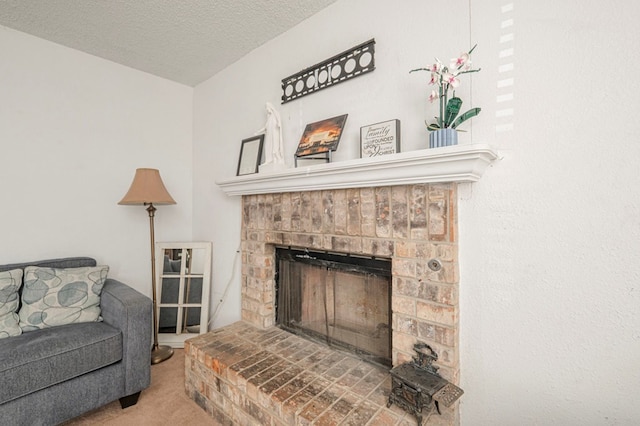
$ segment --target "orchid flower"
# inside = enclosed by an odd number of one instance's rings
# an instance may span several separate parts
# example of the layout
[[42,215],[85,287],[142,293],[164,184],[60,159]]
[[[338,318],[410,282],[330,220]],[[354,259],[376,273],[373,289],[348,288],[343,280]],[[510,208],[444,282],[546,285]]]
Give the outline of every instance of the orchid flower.
[[460,81],[454,74],[447,72],[442,75],[443,82],[451,87],[455,89],[459,86],[460,82]]
[[[476,46],[465,53],[461,53],[457,58],[451,58],[449,67],[443,66],[442,62],[436,57],[435,62],[427,68],[419,68],[411,70],[410,72],[419,71],[426,71],[430,72],[430,76],[429,85],[438,87],[435,89],[431,90],[428,98],[431,103],[437,100],[439,101],[439,116],[436,117],[436,123],[430,124],[427,127],[430,131],[439,129],[450,128],[456,128],[463,122],[479,114],[481,108],[473,108],[463,113],[458,116],[462,100],[455,95],[455,89],[459,87],[460,83],[459,75],[477,72],[481,69],[472,69],[470,56]],[[449,88],[453,91],[451,99],[449,97]]]
[[469,54],[465,52],[461,54],[458,58],[455,58],[451,59],[450,68],[456,70],[460,69],[467,65],[468,62],[470,67],[469,58]]

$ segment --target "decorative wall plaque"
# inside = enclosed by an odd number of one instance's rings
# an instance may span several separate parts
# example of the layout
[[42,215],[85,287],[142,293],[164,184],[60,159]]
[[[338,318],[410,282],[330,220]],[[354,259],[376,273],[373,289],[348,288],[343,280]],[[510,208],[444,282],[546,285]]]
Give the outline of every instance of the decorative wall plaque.
[[361,127],[360,131],[361,153],[361,158],[372,157],[400,152],[400,121],[396,119]]
[[306,95],[337,84],[372,71],[375,69],[375,63],[374,50],[375,40],[372,39],[313,66],[307,68],[282,80],[282,87],[283,91],[282,100],[282,104]]

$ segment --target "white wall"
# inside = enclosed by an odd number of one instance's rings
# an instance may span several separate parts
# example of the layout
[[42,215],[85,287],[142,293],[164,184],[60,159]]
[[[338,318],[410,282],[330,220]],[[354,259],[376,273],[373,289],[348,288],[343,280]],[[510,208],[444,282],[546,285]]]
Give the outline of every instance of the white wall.
[[[393,118],[402,120],[403,151],[421,149],[427,143],[422,121],[435,113],[426,104],[428,75],[408,74],[409,69],[428,65],[436,55],[445,61],[478,42],[474,61],[483,71],[463,81],[459,93],[467,105],[484,108],[461,137],[461,143],[491,143],[503,157],[490,168],[480,182],[460,187],[461,293],[461,385],[465,392],[461,405],[462,425],[633,424],[640,421],[640,405],[635,402],[640,391],[640,265],[639,258],[640,216],[638,120],[638,41],[633,20],[640,15],[640,6],[630,3],[615,8],[596,2],[457,0],[445,4],[420,0],[398,2],[341,0],[249,55],[194,89],[194,238],[214,241],[213,304],[217,304],[228,282],[231,289],[213,326],[218,327],[240,318],[239,272],[232,269],[240,237],[240,199],[225,196],[214,181],[235,175],[240,142],[264,125],[266,100],[276,105],[283,119],[286,153],[291,156],[306,123],[344,113],[350,114],[335,161],[358,157],[358,128],[363,125]],[[373,73],[280,106],[280,79],[371,38],[376,38],[376,69]],[[499,82],[513,77],[513,85],[498,89]],[[513,48],[512,56],[499,57],[505,48]]]
[[117,202],[124,196],[138,167],[158,168],[168,189],[178,204],[174,206],[159,206],[156,215],[156,240],[191,240],[192,97],[193,89],[0,26],[0,200],[0,260],[5,263],[69,256],[91,256],[110,267],[110,276],[126,282],[148,296],[151,291],[150,253],[148,215],[142,206],[118,206]]
[[[640,49],[636,26],[640,5],[627,3],[621,8],[605,2],[554,1],[530,2],[494,2],[492,7],[479,0],[472,3],[471,35],[481,45],[475,60],[485,67],[484,84],[474,85],[474,100],[486,108],[474,127],[473,141],[489,141],[499,148],[503,157],[460,201],[462,387],[467,390],[462,407],[463,424],[489,424],[631,425],[640,422],[640,297],[640,199],[638,99],[640,85],[636,76],[640,60],[632,53]],[[513,46],[513,56],[497,60],[500,51]],[[497,89],[498,82],[513,77],[513,86]],[[510,92],[514,100],[497,101]],[[506,41],[512,33],[514,42],[499,43],[501,36]],[[511,123],[513,131],[499,131]],[[513,116],[502,114],[513,108]]]

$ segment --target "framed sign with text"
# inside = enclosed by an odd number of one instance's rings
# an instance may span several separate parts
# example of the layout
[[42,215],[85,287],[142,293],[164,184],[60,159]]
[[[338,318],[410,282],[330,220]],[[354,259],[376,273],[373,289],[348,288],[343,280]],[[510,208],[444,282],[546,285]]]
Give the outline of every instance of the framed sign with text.
[[400,152],[400,120],[396,119],[361,127],[360,133],[361,153],[361,158],[372,157]]

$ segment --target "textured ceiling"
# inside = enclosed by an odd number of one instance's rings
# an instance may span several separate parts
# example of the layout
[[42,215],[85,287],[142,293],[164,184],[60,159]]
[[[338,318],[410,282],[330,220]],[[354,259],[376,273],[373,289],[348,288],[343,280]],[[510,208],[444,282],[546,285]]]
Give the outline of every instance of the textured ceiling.
[[337,0],[0,0],[0,24],[42,38],[174,81],[193,86],[205,80],[251,51],[329,5]]

